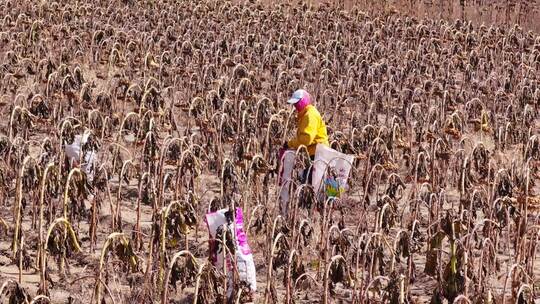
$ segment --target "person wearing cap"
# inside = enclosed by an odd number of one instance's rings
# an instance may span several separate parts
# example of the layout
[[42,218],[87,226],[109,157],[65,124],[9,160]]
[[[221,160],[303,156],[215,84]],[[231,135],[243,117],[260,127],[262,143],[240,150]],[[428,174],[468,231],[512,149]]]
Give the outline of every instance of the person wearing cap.
[[[287,103],[294,105],[297,112],[297,131],[295,137],[284,144],[284,149],[297,149],[302,145],[306,146],[312,162],[314,160],[317,144],[321,144],[329,146],[327,131],[326,126],[319,112],[311,103],[311,99],[309,93],[302,89],[300,89],[295,91]],[[306,169],[301,175],[300,183],[311,183],[312,175],[312,169]]]
[[317,144],[321,144],[329,146],[327,131],[326,126],[318,110],[312,105],[309,93],[302,89],[300,89],[295,91],[291,97],[287,102],[295,106],[297,113],[297,128],[296,137],[285,143],[284,147],[288,149],[296,149],[302,145],[306,146],[309,154],[313,161]]

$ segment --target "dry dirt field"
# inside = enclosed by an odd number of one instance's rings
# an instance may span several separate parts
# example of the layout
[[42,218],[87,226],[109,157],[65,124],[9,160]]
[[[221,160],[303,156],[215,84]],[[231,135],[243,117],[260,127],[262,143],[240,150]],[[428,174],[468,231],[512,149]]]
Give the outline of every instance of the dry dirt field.
[[[223,294],[232,282],[232,303],[249,303],[249,292],[238,276],[236,263],[225,273],[209,261],[209,237],[204,214],[220,209],[241,207],[257,273],[257,290],[253,303],[540,303],[540,263],[537,259],[540,234],[540,140],[538,136],[540,92],[540,1],[336,1],[332,2],[244,1],[20,1],[0,1],[0,303],[228,303]],[[326,198],[308,185],[299,185],[296,177],[289,187],[289,213],[280,213],[277,151],[295,132],[295,112],[284,102],[297,87],[308,90],[327,123],[332,148],[355,157],[347,192],[337,199]],[[88,134],[81,161],[96,150],[93,168],[70,166],[64,148],[80,134]],[[219,251],[236,255],[233,235],[223,231]],[[311,167],[309,157],[300,149],[295,164],[296,171]]]

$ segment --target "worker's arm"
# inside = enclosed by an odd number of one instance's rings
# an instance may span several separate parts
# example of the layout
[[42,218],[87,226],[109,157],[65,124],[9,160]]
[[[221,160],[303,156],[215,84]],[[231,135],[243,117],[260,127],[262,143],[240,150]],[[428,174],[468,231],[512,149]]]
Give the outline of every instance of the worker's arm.
[[296,137],[288,142],[288,147],[291,149],[297,149],[300,145],[304,145],[307,147],[313,144],[317,133],[317,119],[312,115],[308,111],[301,119],[299,123]]

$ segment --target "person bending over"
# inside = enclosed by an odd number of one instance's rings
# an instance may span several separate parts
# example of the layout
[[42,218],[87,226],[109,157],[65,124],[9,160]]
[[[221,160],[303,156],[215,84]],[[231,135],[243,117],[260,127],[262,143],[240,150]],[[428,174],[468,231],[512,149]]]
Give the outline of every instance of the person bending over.
[[[321,144],[329,146],[327,131],[326,126],[318,110],[311,103],[311,99],[309,93],[302,89],[300,89],[295,91],[287,102],[290,104],[294,105],[297,112],[297,128],[296,137],[283,144],[285,149],[297,149],[302,145],[306,146],[311,159],[314,160],[315,153],[317,144]],[[304,183],[311,179],[311,171],[308,176],[304,172],[303,181]]]

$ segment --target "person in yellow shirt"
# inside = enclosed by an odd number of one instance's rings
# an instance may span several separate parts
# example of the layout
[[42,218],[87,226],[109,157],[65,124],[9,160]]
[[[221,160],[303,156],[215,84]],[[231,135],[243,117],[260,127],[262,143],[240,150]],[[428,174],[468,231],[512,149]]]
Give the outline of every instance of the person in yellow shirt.
[[300,89],[294,92],[292,96],[287,102],[295,106],[297,113],[297,128],[296,137],[290,140],[285,144],[287,149],[297,149],[299,146],[303,145],[307,147],[309,154],[312,158],[314,157],[317,144],[323,144],[329,146],[327,131],[326,126],[319,112],[311,103],[310,96],[307,91]]
[[[311,159],[314,160],[317,144],[321,144],[329,146],[327,131],[326,126],[318,110],[312,105],[309,93],[304,90],[300,89],[295,91],[287,102],[295,106],[297,113],[297,128],[296,137],[283,144],[285,149],[296,149],[302,145],[306,146]],[[310,174],[305,174],[303,183],[311,179],[311,171]]]

